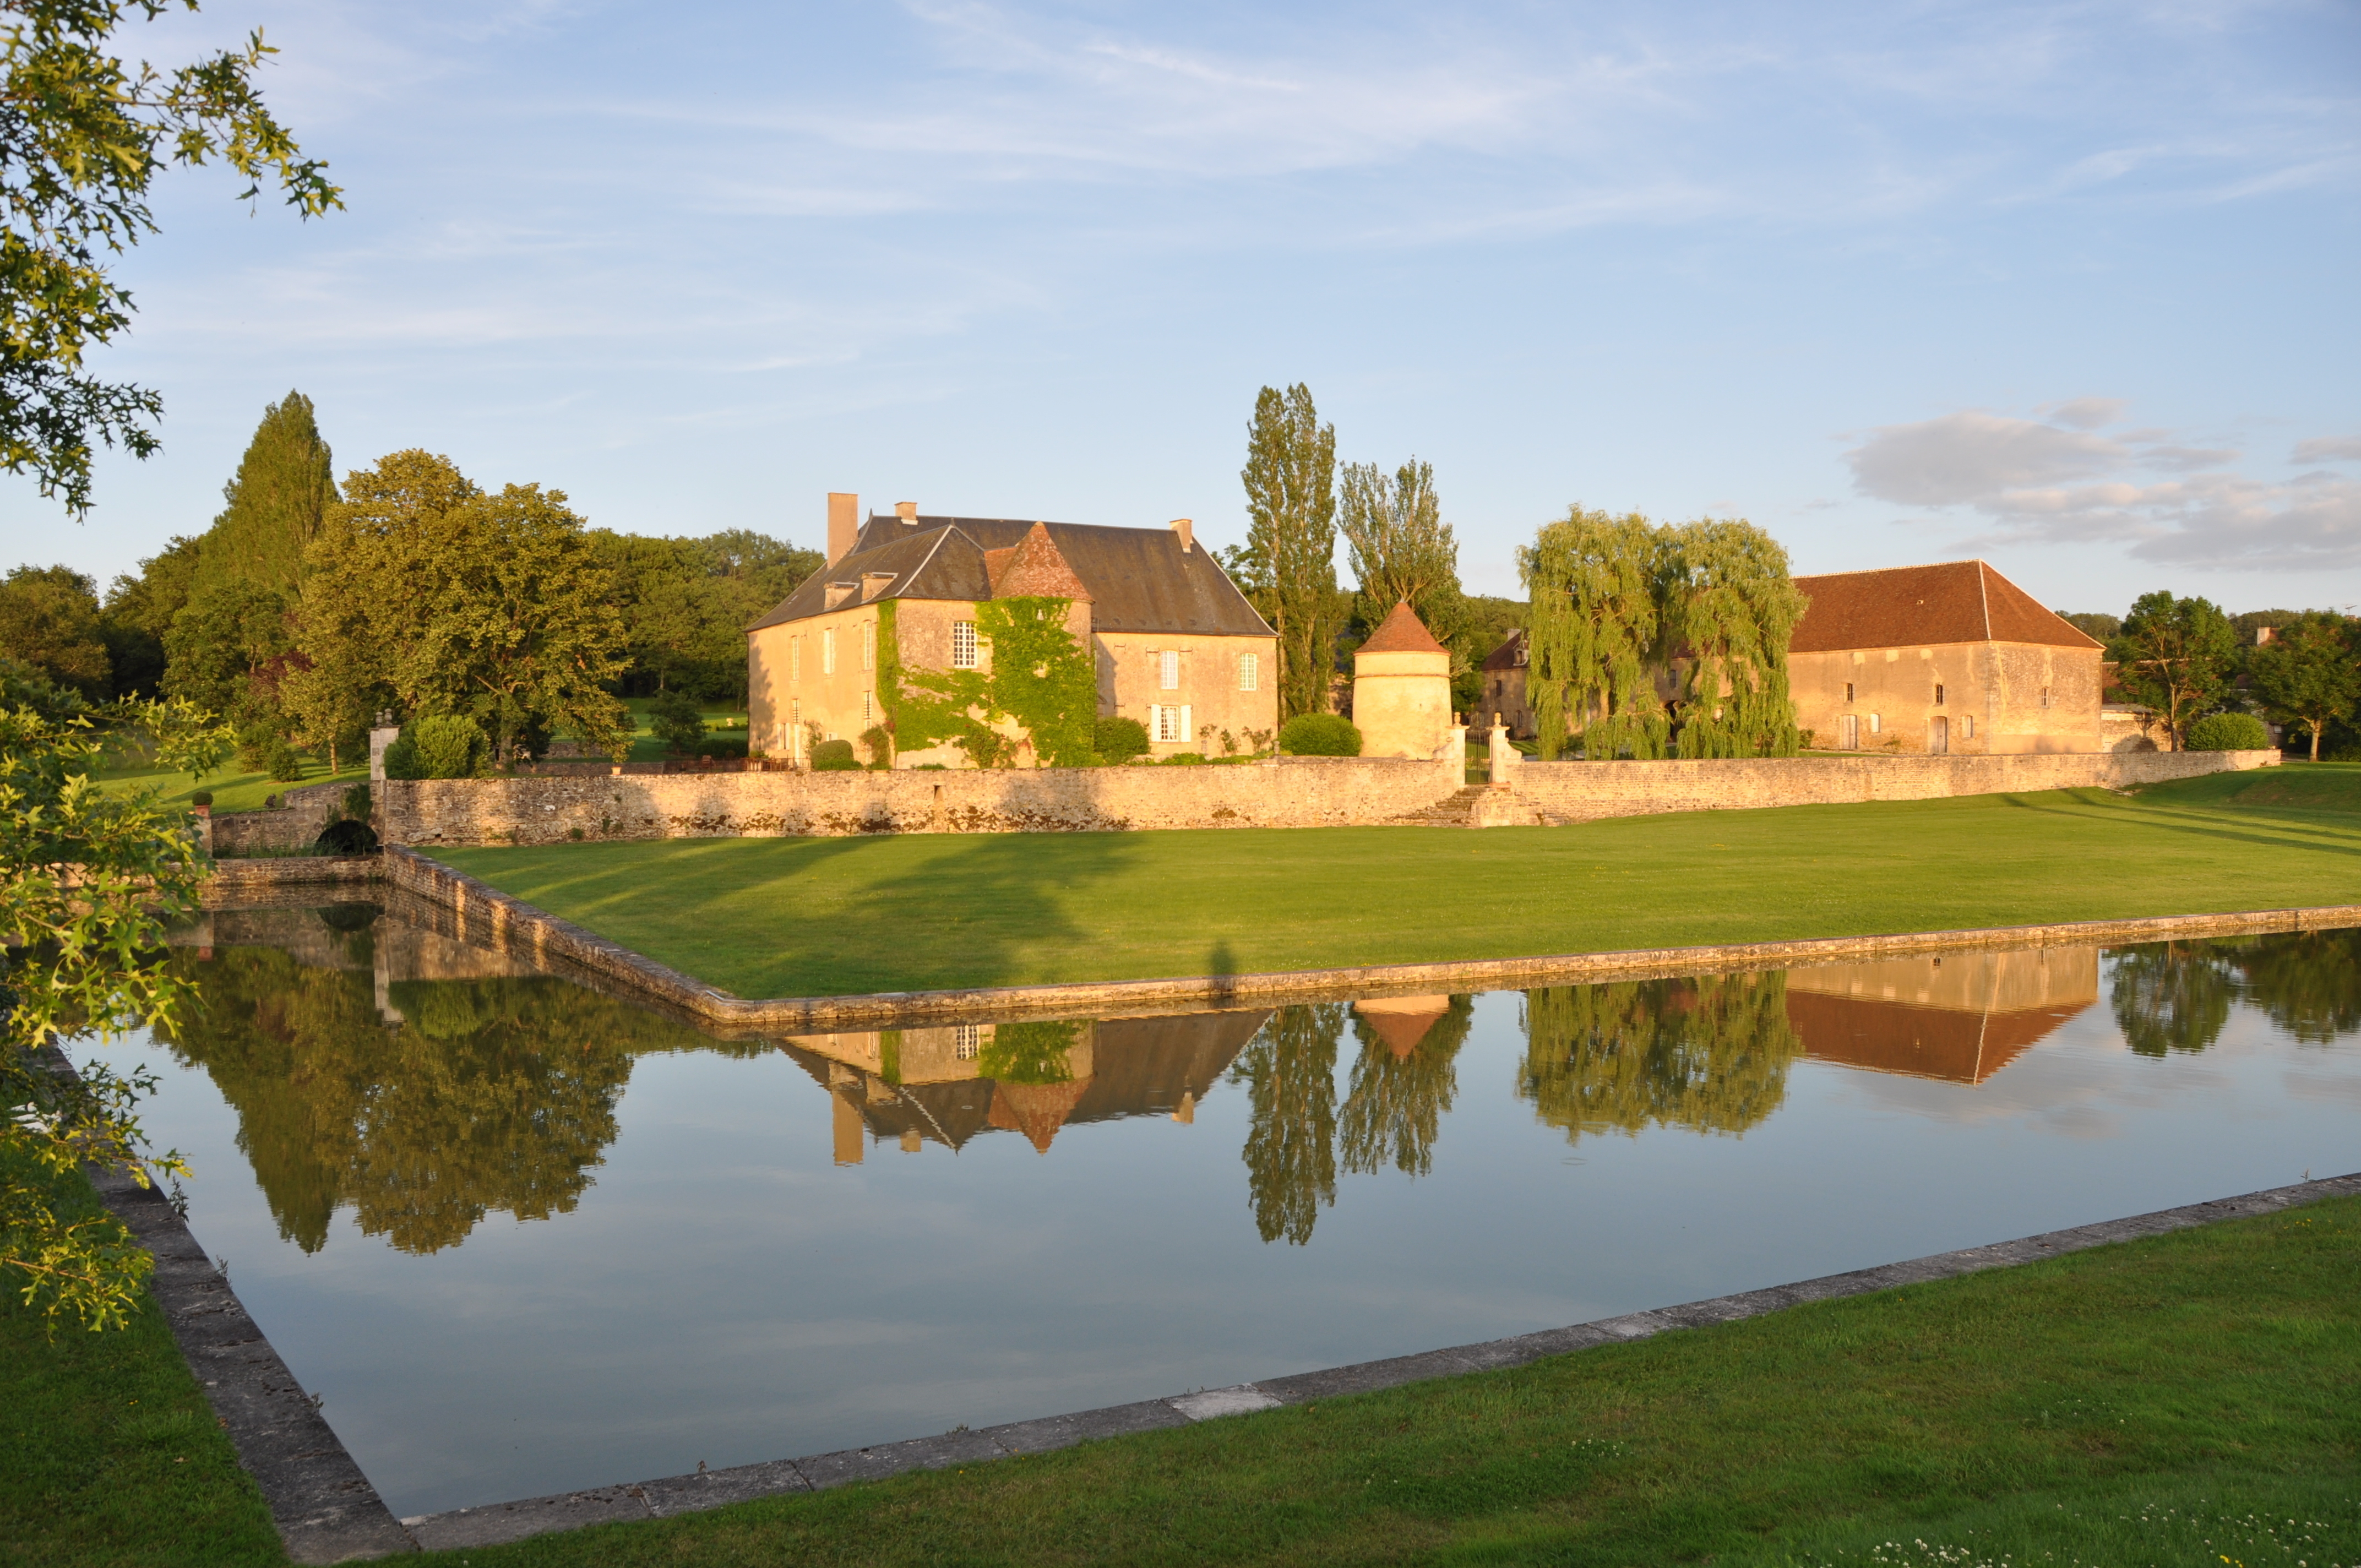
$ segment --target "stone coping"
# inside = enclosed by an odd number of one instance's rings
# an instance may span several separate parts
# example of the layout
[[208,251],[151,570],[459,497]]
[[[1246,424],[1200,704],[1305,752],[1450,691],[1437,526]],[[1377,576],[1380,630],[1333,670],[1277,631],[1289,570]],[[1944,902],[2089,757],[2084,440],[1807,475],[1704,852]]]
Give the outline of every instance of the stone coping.
[[656,1519],[771,1496],[803,1494],[840,1485],[1064,1448],[1082,1442],[1165,1429],[1328,1398],[1377,1391],[1422,1380],[1521,1366],[1544,1358],[1677,1330],[1761,1316],[1793,1305],[1871,1293],[2280,1210],[2327,1197],[2361,1193],[2361,1172],[1798,1282],[1503,1339],[1112,1407],[851,1450],[418,1516],[401,1521],[424,1549],[489,1546],[592,1524]]
[[[85,1172],[109,1211],[127,1227],[156,1261],[149,1287],[186,1361],[267,1504],[290,1559],[301,1564],[334,1563],[416,1550],[412,1538],[392,1514],[236,1297],[224,1266],[208,1258],[170,1199],[154,1184],[145,1186],[120,1168],[86,1167]],[[76,1069],[52,1046],[41,1054],[50,1070],[71,1076]]]
[[[1500,959],[1107,981],[749,1000],[715,988],[413,850],[390,845],[378,856],[248,863],[236,886],[207,887],[207,905],[257,898],[280,887],[384,881],[450,913],[457,938],[654,1001],[726,1032],[806,1033],[1033,1016],[1118,1017],[1384,995],[1466,992],[1784,968],[1971,948],[2037,948],[2361,927],[2361,904]],[[269,868],[290,867],[279,882]]]

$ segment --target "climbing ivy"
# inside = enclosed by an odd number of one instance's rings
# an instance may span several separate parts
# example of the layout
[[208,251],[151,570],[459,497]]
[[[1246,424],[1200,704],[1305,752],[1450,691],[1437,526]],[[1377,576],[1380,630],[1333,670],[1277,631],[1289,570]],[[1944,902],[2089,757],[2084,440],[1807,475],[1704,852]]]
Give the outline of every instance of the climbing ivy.
[[[1091,653],[1065,627],[1071,600],[1052,597],[1021,597],[983,602],[976,610],[979,639],[989,642],[991,671],[909,669],[900,661],[893,599],[881,603],[878,641],[878,692],[897,751],[923,750],[947,741],[960,746],[976,767],[1013,767],[1029,749],[1036,766],[1091,766],[1099,761],[1092,749],[1097,712],[1096,674]],[[1025,736],[1015,740],[994,727],[1004,719],[1014,719]]]

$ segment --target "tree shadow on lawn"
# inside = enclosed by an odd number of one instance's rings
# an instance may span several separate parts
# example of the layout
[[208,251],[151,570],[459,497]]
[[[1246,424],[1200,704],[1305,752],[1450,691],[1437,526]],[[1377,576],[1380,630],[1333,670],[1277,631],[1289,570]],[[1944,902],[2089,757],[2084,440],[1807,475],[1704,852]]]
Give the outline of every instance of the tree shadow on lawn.
[[[2237,842],[2270,849],[2361,856],[2361,839],[2356,839],[2354,828],[2339,822],[2307,823],[2317,830],[2317,837],[2296,838],[2236,827],[2212,808],[2142,803],[2135,798],[2131,804],[2142,815],[2129,820],[2139,826],[2213,840]],[[2092,801],[2070,791],[2071,805],[2047,804],[2039,795],[2002,795],[1999,798],[2011,808],[2080,820],[2120,821],[2126,819],[2103,817],[2094,809],[2117,806],[2114,801]]]
[[790,872],[766,879],[776,886],[840,869],[843,879],[829,892],[840,903],[817,923],[798,922],[797,940],[765,947],[766,959],[742,963],[754,995],[827,994],[1051,982],[1071,977],[1080,967],[1070,960],[1095,945],[1099,935],[1078,920],[1073,907],[1096,885],[1133,873],[1145,850],[1132,834],[1094,833],[1066,835],[918,835],[931,852],[877,875],[836,864],[876,845],[873,839],[824,839],[800,846]]

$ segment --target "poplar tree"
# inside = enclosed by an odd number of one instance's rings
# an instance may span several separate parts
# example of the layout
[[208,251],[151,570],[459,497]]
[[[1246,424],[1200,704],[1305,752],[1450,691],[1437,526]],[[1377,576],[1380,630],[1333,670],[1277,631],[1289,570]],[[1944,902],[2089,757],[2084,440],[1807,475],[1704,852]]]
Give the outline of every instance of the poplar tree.
[[1801,749],[1787,676],[1787,648],[1808,602],[1793,583],[1785,550],[1765,532],[1744,521],[1708,519],[1678,528],[1667,603],[1673,612],[1670,630],[1688,650],[1678,751],[1683,759],[1793,756]]
[[1664,590],[1672,543],[1670,534],[1636,512],[1619,517],[1576,505],[1565,519],[1542,528],[1533,545],[1519,551],[1519,567],[1530,598],[1527,690],[1535,715],[1541,757],[1554,759],[1565,747],[1571,728],[1580,725],[1586,757],[1609,761],[1622,754],[1652,760],[1666,755],[1670,726],[1653,677],[1664,660]]
[[1251,521],[1246,546],[1234,560],[1244,566],[1277,635],[1279,718],[1328,710],[1339,620],[1334,557],[1335,540],[1334,427],[1320,424],[1309,387],[1299,382],[1282,393],[1267,386],[1260,390],[1250,427],[1248,458],[1242,474]]
[[318,433],[313,403],[299,391],[291,390],[284,400],[268,406],[235,476],[223,488],[227,505],[203,540],[198,577],[200,587],[239,577],[292,599],[299,584],[305,550],[319,534],[328,508],[337,499],[331,449]]
[[1316,1223],[1318,1208],[1334,1203],[1336,1166],[1334,1066],[1347,1013],[1341,1003],[1279,1007],[1231,1069],[1231,1081],[1247,1086],[1250,1124],[1241,1156],[1248,1169],[1248,1196],[1263,1242],[1283,1238],[1291,1245],[1307,1245]]
[[1339,524],[1358,586],[1356,612],[1365,624],[1374,628],[1400,603],[1408,603],[1438,641],[1450,644],[1466,620],[1456,564],[1456,543],[1452,528],[1442,521],[1432,466],[1413,457],[1389,477],[1376,464],[1348,464],[1341,471]]

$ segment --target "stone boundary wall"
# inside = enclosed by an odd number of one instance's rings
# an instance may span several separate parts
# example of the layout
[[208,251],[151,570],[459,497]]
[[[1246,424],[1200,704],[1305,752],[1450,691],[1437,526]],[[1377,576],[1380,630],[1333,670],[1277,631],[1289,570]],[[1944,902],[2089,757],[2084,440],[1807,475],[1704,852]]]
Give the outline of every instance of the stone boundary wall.
[[725,1030],[797,1033],[1037,1016],[1104,1018],[1391,994],[1519,989],[1613,979],[1669,978],[1960,949],[2107,944],[2361,926],[2361,905],[2089,921],[2030,926],[1309,970],[758,1000],[738,998],[417,853],[390,847],[382,855],[386,881],[451,914],[448,935],[657,1002]]
[[1908,800],[2089,787],[2120,789],[2222,772],[2276,765],[2281,757],[2276,750],[2224,752],[2114,752],[1928,756],[1817,755],[1785,759],[1516,762],[1509,765],[1509,792],[1521,819],[1556,825],[1628,816],[1694,810]]
[[879,1480],[909,1471],[962,1466],[1287,1406],[1381,1390],[1426,1380],[1521,1367],[1542,1360],[1685,1329],[1745,1320],[1810,1302],[1833,1300],[2059,1257],[2067,1254],[2361,1193],[2361,1174],[2321,1179],[1791,1283],[1484,1342],[1063,1415],[1039,1418],[850,1450],[458,1509],[401,1521],[425,1550],[486,1547],[589,1525],[664,1518],[764,1497],[806,1494],[852,1482]]
[[843,836],[912,832],[971,833],[1368,825],[1398,819],[1444,801],[1462,786],[1465,764],[1456,751],[1445,761],[1290,757],[1242,764],[1067,769],[604,774],[437,781],[387,781],[379,827],[387,843],[421,845],[537,844],[567,840],[728,836]]
[[343,797],[351,785],[351,780],[290,788],[280,795],[283,805],[276,809],[213,814],[206,848],[218,857],[247,857],[311,849],[320,833],[341,810]]

